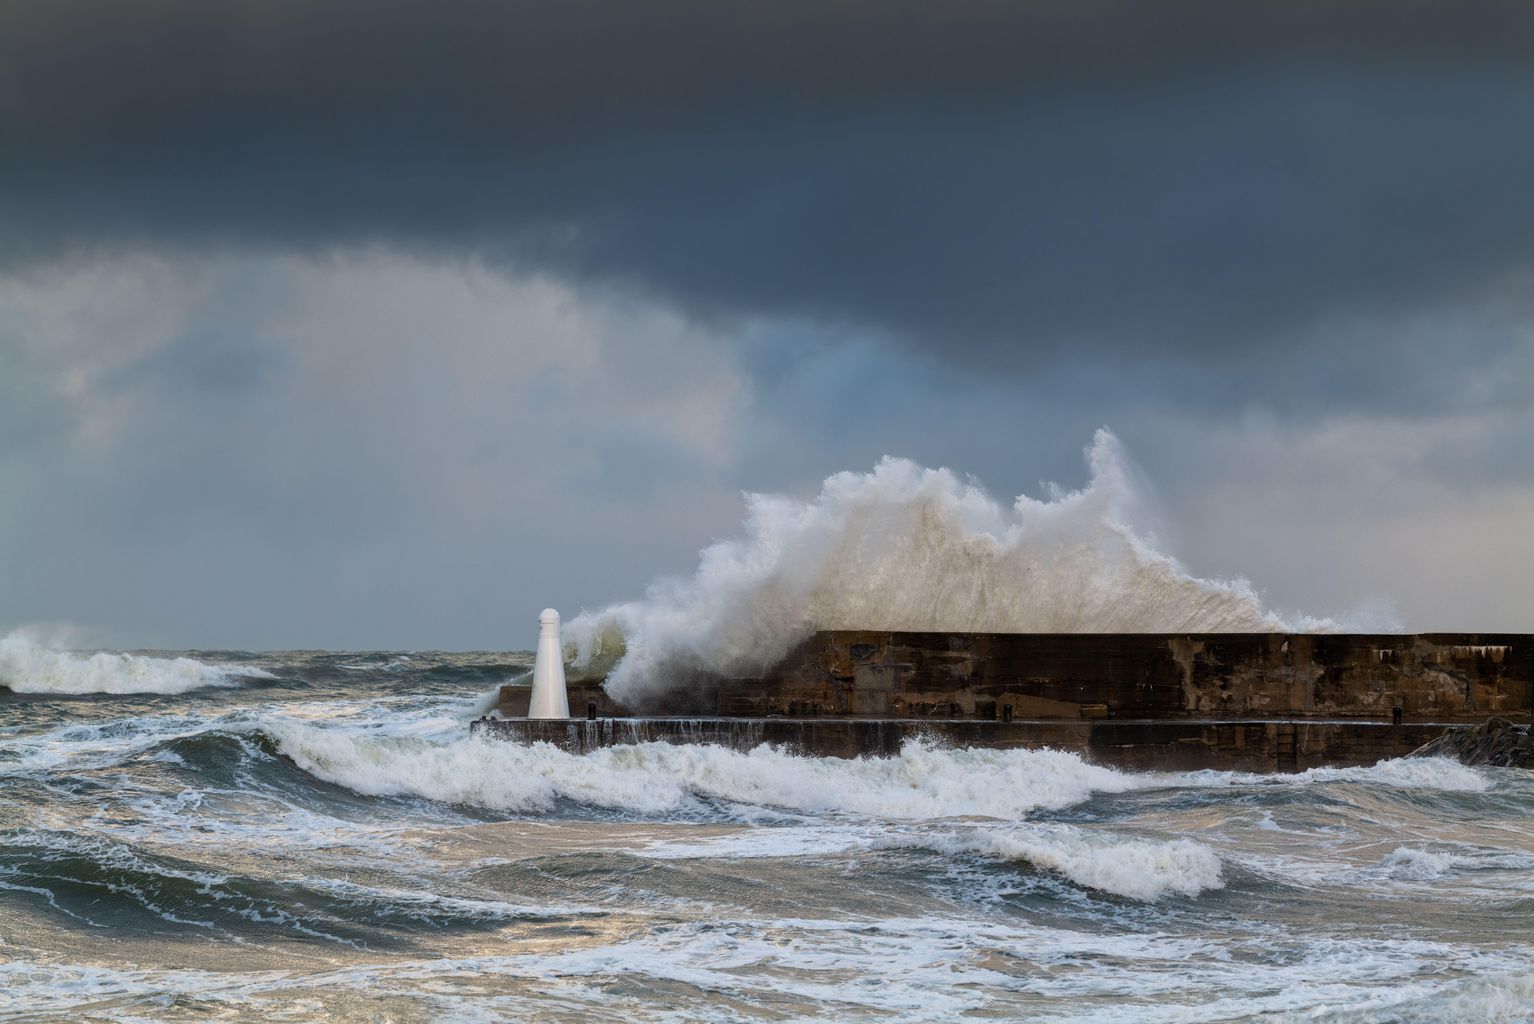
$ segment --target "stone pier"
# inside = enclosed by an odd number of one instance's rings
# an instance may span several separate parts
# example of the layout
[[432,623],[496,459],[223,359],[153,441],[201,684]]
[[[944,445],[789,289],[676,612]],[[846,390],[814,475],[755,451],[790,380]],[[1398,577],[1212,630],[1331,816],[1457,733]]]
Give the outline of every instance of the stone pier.
[[474,725],[487,735],[522,742],[550,742],[575,752],[631,742],[708,742],[746,750],[765,742],[815,756],[888,756],[913,737],[948,746],[1051,748],[1073,751],[1100,763],[1139,769],[1301,770],[1314,766],[1367,764],[1412,752],[1452,727],[1500,716],[1522,727],[1529,722],[1534,681],[1534,636],[1524,634],[1002,634],[835,631],[814,634],[759,677],[710,679],[666,694],[645,709],[615,703],[598,683],[569,686],[570,721],[528,720],[526,687],[504,687],[497,714]]

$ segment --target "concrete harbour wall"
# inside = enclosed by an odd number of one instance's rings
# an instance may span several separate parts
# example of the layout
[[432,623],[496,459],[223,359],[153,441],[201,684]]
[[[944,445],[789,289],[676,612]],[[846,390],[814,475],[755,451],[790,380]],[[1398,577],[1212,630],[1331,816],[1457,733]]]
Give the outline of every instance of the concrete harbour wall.
[[[599,718],[640,714],[670,716],[974,718],[1031,718],[1168,718],[1391,717],[1397,707],[1406,719],[1473,723],[1495,714],[1519,719],[1529,715],[1534,666],[1534,635],[1518,634],[1002,634],[828,631],[815,634],[757,678],[698,680],[637,709],[618,705],[597,683],[570,686],[570,713],[580,718],[593,703]],[[503,690],[502,715],[525,717],[525,690]]]
[[474,728],[521,742],[547,741],[577,752],[624,742],[709,742],[746,750],[765,742],[820,756],[890,755],[912,737],[953,746],[1053,748],[1077,752],[1100,763],[1139,769],[1299,770],[1314,766],[1365,764],[1411,752],[1453,726],[1498,716],[1528,724],[1534,687],[1534,636],[1525,634],[1002,634],[827,631],[809,638],[758,678],[698,680],[638,709],[621,706],[597,682],[570,685],[571,721],[527,720],[527,688],[504,687],[497,719],[482,719]]
[[723,714],[759,714],[797,703],[834,714],[989,718],[1010,704],[1015,717],[1052,718],[1322,717],[1389,716],[1399,707],[1406,718],[1474,722],[1491,715],[1527,715],[1534,672],[1534,636],[1498,634],[1363,635],[1359,634],[964,634],[837,631],[817,633],[760,680],[722,681],[716,703]]

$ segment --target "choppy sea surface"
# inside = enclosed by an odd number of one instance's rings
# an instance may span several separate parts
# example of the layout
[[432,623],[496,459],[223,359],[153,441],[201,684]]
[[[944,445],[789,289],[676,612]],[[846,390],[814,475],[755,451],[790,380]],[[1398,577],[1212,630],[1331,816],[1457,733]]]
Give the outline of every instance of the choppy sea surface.
[[527,671],[526,655],[411,653],[63,654],[7,638],[0,645],[0,1013],[5,1021],[1150,1021],[1534,1021],[1534,774],[1420,759],[1289,776],[1119,773],[1062,753],[944,750],[911,744],[895,759],[852,761],[657,745],[615,748],[584,757],[468,737],[492,687]]

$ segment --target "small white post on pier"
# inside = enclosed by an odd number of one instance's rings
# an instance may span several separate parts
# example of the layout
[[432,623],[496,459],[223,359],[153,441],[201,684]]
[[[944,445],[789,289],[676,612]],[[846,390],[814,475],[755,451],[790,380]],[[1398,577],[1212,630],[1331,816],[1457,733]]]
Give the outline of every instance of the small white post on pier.
[[569,719],[568,698],[563,663],[563,655],[560,637],[560,617],[556,610],[549,608],[541,612],[539,618],[539,635],[528,714],[529,719]]

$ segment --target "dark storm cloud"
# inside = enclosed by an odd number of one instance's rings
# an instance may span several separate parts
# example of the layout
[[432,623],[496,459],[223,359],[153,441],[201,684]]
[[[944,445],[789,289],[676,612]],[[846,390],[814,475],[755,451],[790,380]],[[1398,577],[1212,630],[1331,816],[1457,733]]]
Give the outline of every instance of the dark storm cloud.
[[[703,315],[777,314],[859,326],[983,364],[1041,351],[1153,352],[1281,372],[1314,322],[1479,299],[1534,262],[1534,7],[1521,3],[913,3],[551,2],[489,4],[92,2],[9,3],[0,13],[0,258],[25,262],[104,246],[236,244],[312,248],[368,243],[488,255],[515,267],[635,286]],[[1477,343],[1493,357],[1516,343],[1495,333]]]

